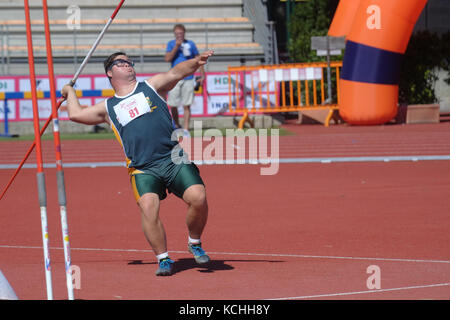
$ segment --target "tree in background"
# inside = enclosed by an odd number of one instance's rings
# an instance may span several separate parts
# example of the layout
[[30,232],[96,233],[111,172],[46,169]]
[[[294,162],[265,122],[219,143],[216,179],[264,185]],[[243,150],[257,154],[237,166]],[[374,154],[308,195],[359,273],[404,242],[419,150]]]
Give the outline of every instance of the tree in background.
[[[316,36],[326,36],[338,4],[338,1],[320,0],[306,0],[301,2],[296,2],[288,23],[289,33],[289,37],[287,47],[289,54],[290,62],[302,63],[307,62],[325,61],[326,57],[316,55],[316,51],[311,49],[311,37]],[[317,85],[315,94],[313,91],[313,85],[308,87],[309,93],[309,97],[320,96],[320,92],[321,88]],[[332,101],[337,101],[337,90],[334,86],[332,89]],[[331,77],[331,83],[336,84],[336,74],[332,70]],[[294,99],[297,100],[297,84],[294,82]],[[301,101],[302,104],[307,105],[306,96],[302,94]],[[333,56],[332,60],[342,60],[342,56]],[[325,93],[328,90],[327,79],[325,81]]]
[[[399,87],[399,102],[402,104],[427,104],[437,102],[434,88],[438,79],[437,72],[440,69],[447,71],[450,77],[450,32],[439,36],[438,34],[427,31],[420,31],[412,35],[407,48],[402,65]],[[450,85],[450,78],[445,81]]]
[[[321,61],[325,60],[325,57],[318,57],[315,52],[311,50],[311,36],[326,36],[339,1],[319,0],[309,0],[304,2],[297,2],[291,15],[290,19],[290,23],[288,27],[290,32],[290,38],[288,41],[288,50],[291,62],[306,62]],[[341,57],[335,57],[338,60],[343,58]]]

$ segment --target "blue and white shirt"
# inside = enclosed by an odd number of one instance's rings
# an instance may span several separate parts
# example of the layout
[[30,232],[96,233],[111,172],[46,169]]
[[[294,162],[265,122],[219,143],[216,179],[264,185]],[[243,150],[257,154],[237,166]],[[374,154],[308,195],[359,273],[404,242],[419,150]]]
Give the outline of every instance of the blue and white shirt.
[[[193,58],[199,55],[198,49],[193,41],[185,39],[181,46],[180,46],[173,59],[171,62],[171,67],[173,67],[178,64],[182,62]],[[171,52],[175,46],[176,42],[175,38],[174,40],[169,41],[167,45],[166,52]],[[184,79],[187,80],[193,79],[194,75],[191,75],[187,77]]]

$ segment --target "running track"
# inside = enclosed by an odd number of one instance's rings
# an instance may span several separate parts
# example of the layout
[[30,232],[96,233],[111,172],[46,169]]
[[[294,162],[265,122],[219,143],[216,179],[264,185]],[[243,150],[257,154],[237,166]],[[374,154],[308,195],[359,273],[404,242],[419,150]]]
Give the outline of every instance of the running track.
[[[450,204],[450,123],[434,125],[393,125],[370,127],[285,125],[296,134],[279,138],[280,163],[277,175],[260,175],[261,164],[201,165],[200,170],[207,184],[210,218],[203,239],[205,248],[214,260],[209,267],[196,267],[186,249],[186,233],[184,223],[184,204],[172,195],[161,204],[161,216],[167,228],[169,249],[176,264],[176,273],[170,278],[155,278],[155,259],[141,231],[139,214],[130,189],[126,170],[122,167],[123,153],[117,142],[109,140],[63,141],[62,145],[66,182],[72,263],[81,269],[81,290],[75,290],[76,299],[243,299],[450,299]],[[21,299],[46,299],[39,212],[34,169],[24,168],[0,204],[0,267]],[[66,299],[64,262],[56,192],[55,169],[47,167],[46,171],[54,299]],[[0,185],[5,185],[31,142],[8,142],[0,142]],[[365,271],[373,264],[381,269],[381,290],[368,289],[366,282],[370,275]],[[45,164],[54,164],[52,140],[43,142]],[[34,153],[27,163],[33,167]]]

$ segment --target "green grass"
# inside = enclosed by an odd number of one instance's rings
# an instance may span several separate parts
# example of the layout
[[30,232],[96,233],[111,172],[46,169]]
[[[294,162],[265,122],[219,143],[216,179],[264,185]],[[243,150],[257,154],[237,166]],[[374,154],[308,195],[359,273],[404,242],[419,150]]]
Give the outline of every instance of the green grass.
[[[100,133],[73,133],[61,134],[61,140],[82,140],[105,139],[115,139],[114,132],[102,132]],[[0,137],[0,141],[34,141],[34,135],[21,135],[21,136],[12,138]],[[278,129],[279,136],[295,135],[296,134],[283,128],[272,128],[267,130],[267,136],[271,136],[273,129]],[[203,129],[201,134],[204,136],[214,136],[217,132],[216,130],[208,129]],[[47,133],[42,136],[41,140],[53,140],[53,133]],[[200,132],[192,130],[190,130],[191,137],[200,137]],[[248,130],[254,130],[250,133],[256,133],[258,136],[260,129],[244,129],[245,133],[249,134]],[[223,137],[226,135],[226,129],[218,129]]]

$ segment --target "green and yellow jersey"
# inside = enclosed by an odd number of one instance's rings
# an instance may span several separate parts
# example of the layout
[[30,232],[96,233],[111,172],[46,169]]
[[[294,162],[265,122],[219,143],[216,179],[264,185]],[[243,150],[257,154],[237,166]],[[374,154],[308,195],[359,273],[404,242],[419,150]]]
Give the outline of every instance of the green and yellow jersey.
[[151,172],[157,170],[161,164],[171,160],[171,153],[178,144],[178,141],[172,139],[172,135],[174,128],[171,114],[165,101],[154,89],[147,81],[142,82],[138,82],[133,92],[125,96],[115,96],[106,100],[106,107],[110,120],[111,126],[118,140],[122,146],[125,154],[128,168],[131,175],[142,172]]

